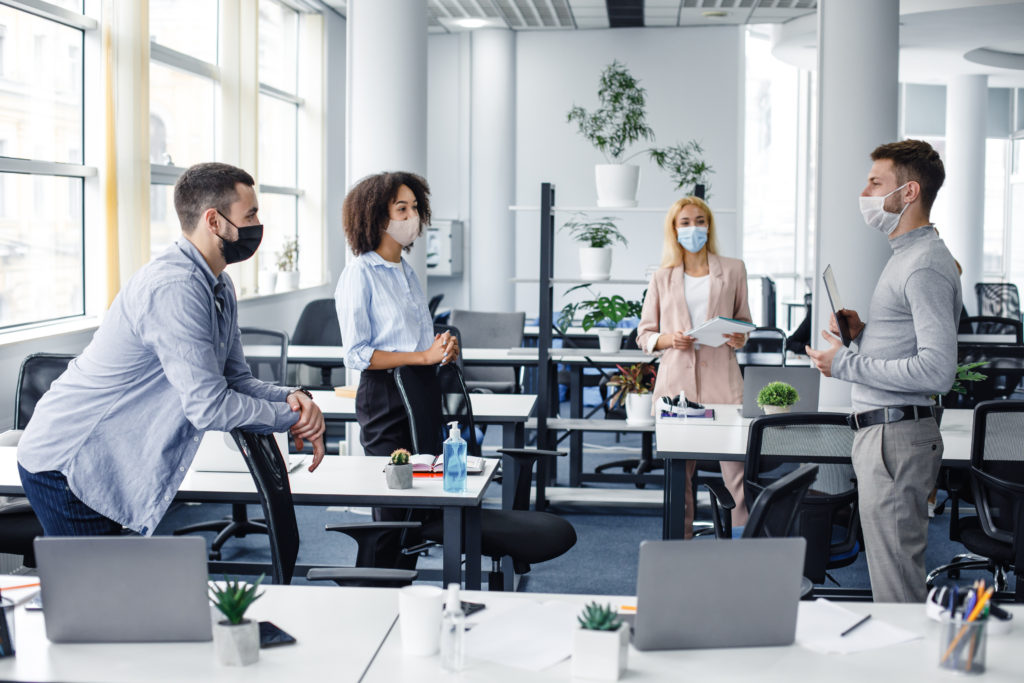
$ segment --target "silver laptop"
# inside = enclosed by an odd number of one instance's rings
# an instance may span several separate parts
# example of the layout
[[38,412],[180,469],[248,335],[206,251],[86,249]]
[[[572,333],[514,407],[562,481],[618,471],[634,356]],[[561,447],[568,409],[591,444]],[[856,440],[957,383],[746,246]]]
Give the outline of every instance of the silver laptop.
[[796,389],[800,399],[792,408],[792,412],[818,412],[819,393],[821,373],[814,367],[772,366],[747,366],[744,371],[744,379],[742,417],[755,417],[761,415],[762,411],[757,404],[757,395],[764,386],[773,381],[780,381],[788,383]]
[[[248,468],[230,432],[206,431],[204,435],[192,464],[192,469],[203,472],[249,472]],[[302,464],[304,458],[303,454],[288,454],[288,433],[275,433],[275,438],[288,466],[290,472]]]
[[794,640],[806,542],[802,537],[791,538],[666,541],[645,541],[640,545],[637,590],[638,598],[633,643],[637,649],[648,650],[769,646],[792,644]]
[[53,642],[120,642],[207,641],[211,639],[211,610],[208,598],[206,540],[200,537],[127,537],[41,537],[34,540],[47,638]]

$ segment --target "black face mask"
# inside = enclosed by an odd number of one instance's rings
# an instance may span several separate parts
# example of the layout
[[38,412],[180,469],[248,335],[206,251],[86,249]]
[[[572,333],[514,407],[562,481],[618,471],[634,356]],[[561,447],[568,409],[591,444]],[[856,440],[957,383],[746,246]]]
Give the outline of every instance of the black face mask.
[[261,244],[263,233],[263,224],[240,227],[231,222],[228,218],[218,211],[221,216],[230,224],[238,230],[238,237],[236,241],[230,242],[219,236],[221,240],[221,250],[227,264],[237,263],[251,258]]

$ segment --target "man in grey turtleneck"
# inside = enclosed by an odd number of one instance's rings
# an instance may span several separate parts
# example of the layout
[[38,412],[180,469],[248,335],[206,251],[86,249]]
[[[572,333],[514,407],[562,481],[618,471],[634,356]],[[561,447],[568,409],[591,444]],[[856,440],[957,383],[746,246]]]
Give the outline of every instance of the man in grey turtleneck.
[[867,321],[862,322],[854,310],[839,311],[849,326],[857,349],[842,347],[834,319],[829,333],[822,333],[831,346],[821,351],[806,349],[820,372],[852,383],[850,427],[856,431],[852,456],[858,484],[860,513],[874,600],[889,602],[923,602],[926,596],[924,556],[927,539],[927,498],[934,485],[944,448],[933,413],[931,396],[949,391],[957,367],[957,329],[962,302],[961,287],[954,259],[929,221],[930,209],[946,175],[939,154],[925,141],[908,140],[879,146],[871,153],[873,164],[859,202],[866,223],[886,235],[893,251],[873,292]]

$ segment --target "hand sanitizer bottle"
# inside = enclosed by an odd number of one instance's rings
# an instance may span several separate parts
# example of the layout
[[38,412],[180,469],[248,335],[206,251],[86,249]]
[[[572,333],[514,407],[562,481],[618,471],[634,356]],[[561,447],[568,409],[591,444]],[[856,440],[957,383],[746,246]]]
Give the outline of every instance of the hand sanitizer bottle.
[[459,583],[450,583],[448,587],[447,599],[442,618],[442,628],[440,648],[442,668],[449,671],[457,672],[462,670],[464,662],[465,618],[459,597]]
[[448,492],[461,493],[466,491],[467,463],[467,443],[461,438],[458,421],[448,422],[450,429],[449,437],[443,442],[443,491]]

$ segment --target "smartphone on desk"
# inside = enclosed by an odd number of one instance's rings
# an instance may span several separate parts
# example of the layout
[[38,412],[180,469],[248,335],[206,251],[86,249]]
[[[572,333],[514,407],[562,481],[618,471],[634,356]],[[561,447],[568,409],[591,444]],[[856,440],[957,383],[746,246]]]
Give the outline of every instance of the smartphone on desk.
[[259,621],[260,643],[260,648],[265,648],[283,645],[292,644],[296,642],[295,638],[272,623],[268,621]]

